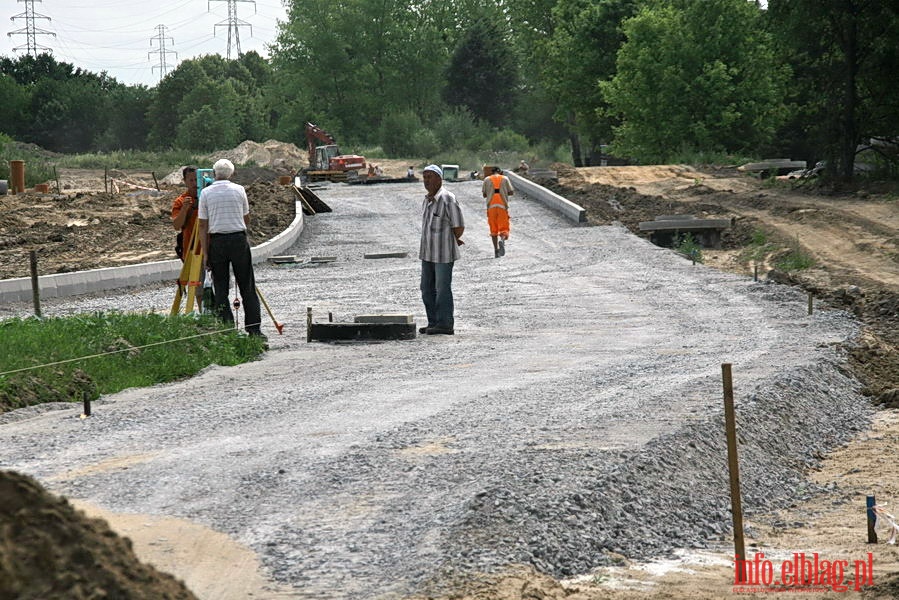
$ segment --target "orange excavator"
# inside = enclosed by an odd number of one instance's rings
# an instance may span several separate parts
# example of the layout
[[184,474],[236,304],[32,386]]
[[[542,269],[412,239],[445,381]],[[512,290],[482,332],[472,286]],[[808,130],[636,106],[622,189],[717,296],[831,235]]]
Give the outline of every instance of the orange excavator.
[[332,136],[314,124],[307,122],[305,128],[309,163],[309,167],[302,170],[301,176],[308,181],[345,181],[358,178],[358,170],[366,168],[366,157],[353,154],[346,155],[341,154],[336,142]]

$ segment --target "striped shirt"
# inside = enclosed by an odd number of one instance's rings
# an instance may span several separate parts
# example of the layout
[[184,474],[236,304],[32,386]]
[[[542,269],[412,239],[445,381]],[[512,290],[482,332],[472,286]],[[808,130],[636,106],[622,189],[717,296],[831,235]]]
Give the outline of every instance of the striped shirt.
[[227,180],[217,180],[202,190],[199,197],[198,219],[208,220],[208,233],[230,233],[247,230],[244,218],[249,212],[249,205],[247,195],[244,187]]
[[439,263],[450,263],[459,259],[461,254],[452,229],[458,227],[464,227],[464,222],[460,206],[456,200],[455,196],[444,187],[440,188],[433,201],[429,201],[427,195],[422,206],[422,232],[419,258],[424,261]]

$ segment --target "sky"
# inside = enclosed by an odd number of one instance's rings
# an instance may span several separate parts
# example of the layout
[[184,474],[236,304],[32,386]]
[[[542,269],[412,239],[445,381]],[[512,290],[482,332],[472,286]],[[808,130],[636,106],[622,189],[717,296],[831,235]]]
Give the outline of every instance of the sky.
[[[50,35],[36,35],[36,45],[49,48],[55,59],[97,74],[104,71],[120,82],[129,85],[142,84],[152,87],[158,83],[162,74],[160,50],[164,48],[167,71],[173,70],[180,61],[208,54],[228,55],[228,0],[151,0],[137,1],[102,0],[34,0],[33,13],[50,18],[35,18],[35,29],[56,33],[55,37]],[[280,0],[235,0],[236,18],[250,25],[239,27],[238,31],[241,53],[253,50],[265,57],[269,56],[266,45],[274,41],[278,33],[277,23],[286,21],[287,11]],[[27,54],[27,35],[7,35],[12,32],[26,29],[25,18],[10,19],[27,11],[24,0],[0,0],[0,24],[5,26],[0,37],[0,55],[14,59]],[[231,58],[237,58],[236,41],[232,33]],[[160,25],[164,26],[164,42],[160,43]]]

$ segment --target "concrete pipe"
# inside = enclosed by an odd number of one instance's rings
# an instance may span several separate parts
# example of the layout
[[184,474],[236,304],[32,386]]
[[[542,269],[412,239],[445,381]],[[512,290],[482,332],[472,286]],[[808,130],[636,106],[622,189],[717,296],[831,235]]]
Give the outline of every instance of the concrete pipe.
[[11,160],[9,161],[12,186],[12,193],[15,194],[24,193],[25,189],[25,163],[21,160]]

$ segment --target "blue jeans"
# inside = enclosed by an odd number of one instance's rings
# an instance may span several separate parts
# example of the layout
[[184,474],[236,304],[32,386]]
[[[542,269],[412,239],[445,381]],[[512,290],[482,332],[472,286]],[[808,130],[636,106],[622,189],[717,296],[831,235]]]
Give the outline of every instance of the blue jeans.
[[439,327],[452,329],[454,325],[454,307],[452,291],[452,273],[454,263],[436,263],[422,260],[421,279],[421,293],[426,312],[429,327]]

